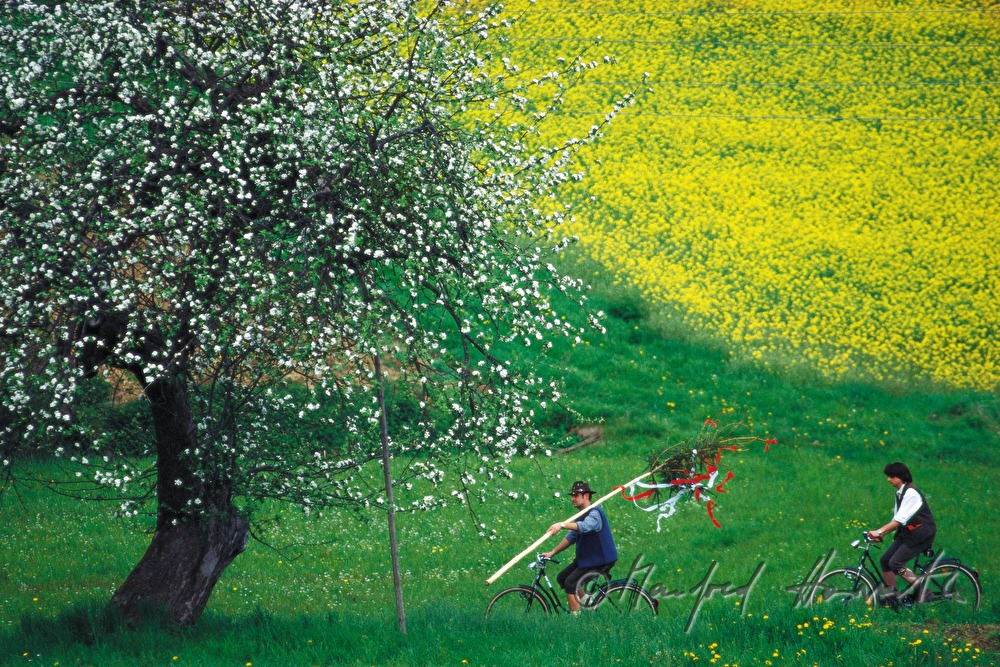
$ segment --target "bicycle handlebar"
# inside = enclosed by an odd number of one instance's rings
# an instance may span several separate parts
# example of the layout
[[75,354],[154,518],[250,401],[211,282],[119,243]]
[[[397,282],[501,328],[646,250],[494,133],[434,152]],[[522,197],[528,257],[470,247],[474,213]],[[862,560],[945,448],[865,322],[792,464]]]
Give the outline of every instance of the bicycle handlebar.
[[[869,531],[865,530],[862,533],[861,537],[865,544],[865,548],[867,548],[871,545],[878,545],[882,541],[881,539],[877,540],[870,537],[869,535]],[[856,548],[861,548],[861,541],[859,540],[852,543],[852,546]]]

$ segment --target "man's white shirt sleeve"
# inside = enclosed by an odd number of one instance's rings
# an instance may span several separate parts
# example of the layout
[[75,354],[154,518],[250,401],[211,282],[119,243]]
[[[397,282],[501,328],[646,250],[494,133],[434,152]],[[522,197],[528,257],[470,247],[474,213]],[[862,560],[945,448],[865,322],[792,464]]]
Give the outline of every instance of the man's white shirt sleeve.
[[919,509],[922,504],[920,494],[912,488],[907,488],[898,509],[893,517],[893,521],[900,523],[901,525],[905,525]]

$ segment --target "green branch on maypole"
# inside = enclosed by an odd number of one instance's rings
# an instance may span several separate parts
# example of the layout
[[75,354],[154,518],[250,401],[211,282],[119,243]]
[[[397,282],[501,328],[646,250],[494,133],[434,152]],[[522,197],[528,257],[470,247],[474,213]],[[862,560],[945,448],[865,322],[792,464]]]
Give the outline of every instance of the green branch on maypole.
[[[736,476],[722,461],[725,454],[746,451],[753,443],[763,443],[765,452],[778,441],[757,436],[737,434],[748,428],[744,424],[735,423],[720,427],[713,421],[708,419],[699,433],[692,441],[673,444],[650,459],[647,475],[653,479],[649,483],[637,479],[625,485],[618,487],[624,499],[631,501],[644,511],[651,512],[658,511],[657,530],[661,530],[660,521],[671,516],[676,510],[677,503],[683,498],[690,495],[693,500],[706,502],[706,508],[713,525],[721,527],[714,516],[715,500],[708,496],[709,492],[725,493],[724,485]],[[727,470],[721,483],[716,480],[723,469]],[[639,505],[641,499],[649,502],[644,505]]]

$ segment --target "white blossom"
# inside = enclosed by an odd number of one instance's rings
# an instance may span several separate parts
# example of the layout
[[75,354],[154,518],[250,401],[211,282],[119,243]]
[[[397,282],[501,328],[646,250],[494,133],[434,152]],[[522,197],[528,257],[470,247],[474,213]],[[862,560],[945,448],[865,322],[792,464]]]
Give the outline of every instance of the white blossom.
[[[72,433],[74,464],[97,470],[88,479],[136,500],[120,504],[122,514],[135,517],[156,478],[143,468],[152,450],[106,457],[109,435],[76,433],[75,399],[91,372],[110,369],[131,379],[148,402],[156,386],[184,382],[195,440],[175,462],[190,472],[172,484],[193,494],[222,479],[244,498],[285,500],[306,509],[338,504],[385,505],[375,467],[380,420],[374,359],[385,364],[394,395],[412,398],[391,436],[392,456],[408,459],[408,477],[397,481],[419,509],[500,494],[513,457],[538,451],[534,417],[559,398],[558,388],[508,358],[522,344],[542,355],[557,335],[577,340],[600,322],[584,316],[582,282],[559,275],[553,259],[573,241],[559,232],[565,213],[540,204],[581,173],[574,156],[599,135],[604,123],[560,146],[539,147],[536,122],[556,108],[565,85],[593,65],[578,58],[564,58],[546,73],[506,78],[522,70],[503,52],[501,8],[490,4],[471,14],[450,6],[431,19],[409,0],[358,0],[335,8],[323,0],[267,1],[238,6],[239,21],[227,15],[228,1],[188,4],[73,0],[52,6],[25,2],[0,9],[0,89],[4,89],[4,169],[0,177],[0,334],[14,342],[0,354],[0,395],[7,409],[24,417],[19,435],[49,439],[57,432]],[[577,299],[580,323],[553,309],[554,294]],[[322,434],[323,441],[297,441],[303,432]],[[615,101],[609,119],[630,101]],[[404,412],[391,404],[389,418]]]

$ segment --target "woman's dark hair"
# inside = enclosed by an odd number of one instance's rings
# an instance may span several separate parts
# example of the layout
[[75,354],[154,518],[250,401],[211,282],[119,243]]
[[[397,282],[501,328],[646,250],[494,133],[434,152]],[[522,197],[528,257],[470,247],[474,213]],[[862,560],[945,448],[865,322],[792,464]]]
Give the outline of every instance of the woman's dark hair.
[[913,479],[911,473],[906,465],[900,462],[894,462],[886,465],[883,472],[888,477],[896,477],[900,479],[905,483],[912,483]]

